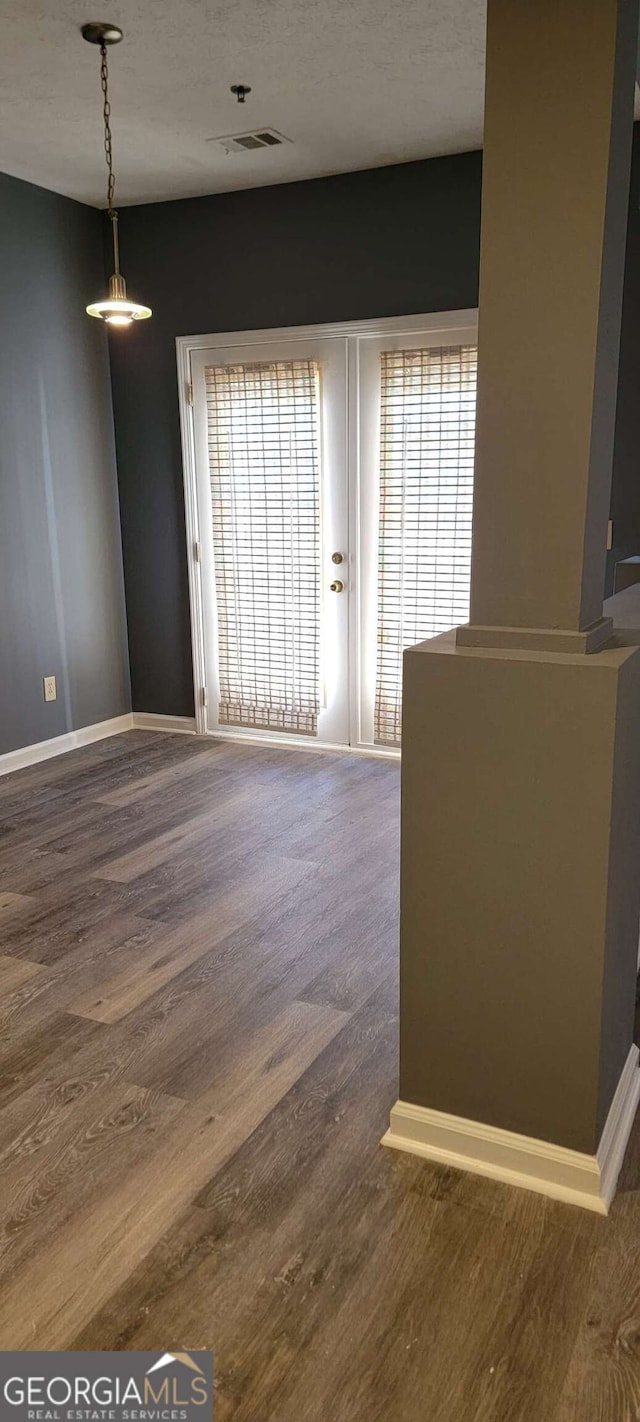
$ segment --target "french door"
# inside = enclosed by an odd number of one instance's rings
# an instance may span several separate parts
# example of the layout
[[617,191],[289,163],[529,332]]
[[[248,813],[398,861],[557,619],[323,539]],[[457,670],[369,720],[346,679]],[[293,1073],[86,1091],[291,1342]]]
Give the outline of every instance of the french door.
[[340,326],[245,333],[178,340],[197,727],[203,733],[396,751],[400,743],[402,653],[404,647],[465,621],[468,615],[475,406],[476,318],[474,311]]
[[327,744],[349,743],[349,677],[348,664],[349,544],[347,468],[347,348],[345,339],[315,339],[238,344],[197,351],[191,358],[203,607],[207,730],[243,731],[251,735],[304,736]]

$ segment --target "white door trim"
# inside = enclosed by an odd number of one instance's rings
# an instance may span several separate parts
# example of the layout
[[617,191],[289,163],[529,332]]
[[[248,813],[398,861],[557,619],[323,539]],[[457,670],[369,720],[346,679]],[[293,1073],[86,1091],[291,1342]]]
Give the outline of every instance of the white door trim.
[[[196,449],[191,370],[191,356],[194,352],[240,344],[262,345],[336,337],[346,338],[348,346],[348,424],[347,435],[349,458],[357,474],[350,481],[351,488],[356,488],[359,452],[358,389],[358,340],[404,334],[414,336],[422,333],[441,337],[450,331],[454,338],[456,333],[477,325],[477,309],[300,326],[205,334],[176,338],[176,347],[184,490],[196,730],[198,734],[207,734],[206,693],[207,678],[206,671],[204,609],[200,552],[203,532],[199,524],[197,490]],[[357,647],[360,622],[360,599],[357,587],[350,603],[350,645]],[[355,702],[360,700],[357,690],[352,697],[352,726],[360,726]],[[355,546],[356,566],[359,569],[359,549]],[[357,541],[357,521],[351,524]],[[357,743],[354,749],[369,749]]]

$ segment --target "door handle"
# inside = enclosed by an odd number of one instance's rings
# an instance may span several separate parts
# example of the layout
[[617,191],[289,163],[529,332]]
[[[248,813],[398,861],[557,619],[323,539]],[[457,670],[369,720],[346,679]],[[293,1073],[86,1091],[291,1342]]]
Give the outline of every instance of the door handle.
[[341,580],[337,580],[332,582],[330,586],[332,592],[337,593],[341,593],[344,589],[344,584]]

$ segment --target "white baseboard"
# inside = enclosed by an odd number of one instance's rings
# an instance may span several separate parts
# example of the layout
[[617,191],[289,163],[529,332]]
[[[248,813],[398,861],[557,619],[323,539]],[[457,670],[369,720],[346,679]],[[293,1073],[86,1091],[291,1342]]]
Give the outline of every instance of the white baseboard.
[[184,717],[158,714],[154,713],[144,713],[134,712],[132,719],[134,729],[153,730],[194,735],[196,731],[196,724],[195,717]]
[[5,775],[105,738],[133,729],[133,719],[131,713],[127,714],[75,730],[45,741],[20,748],[0,756],[0,776]]
[[588,1155],[547,1142],[401,1101],[392,1108],[390,1127],[381,1144],[509,1184],[534,1191],[606,1215],[615,1193],[618,1177],[640,1097],[639,1047],[632,1046],[619,1081],[596,1154]]
[[0,777],[48,759],[111,736],[135,729],[153,730],[185,734],[195,734],[196,728],[195,718],[167,716],[151,713],[127,713],[121,716],[75,730],[45,741],[20,748],[0,756]]

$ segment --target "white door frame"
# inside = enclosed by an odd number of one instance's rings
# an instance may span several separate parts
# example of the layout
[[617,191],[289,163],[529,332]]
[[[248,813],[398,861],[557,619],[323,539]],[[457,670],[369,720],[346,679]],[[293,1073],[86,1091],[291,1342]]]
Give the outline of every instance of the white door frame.
[[[198,734],[207,735],[205,635],[201,553],[202,532],[199,525],[191,363],[192,352],[241,344],[264,345],[331,337],[346,338],[348,350],[348,394],[347,437],[350,472],[350,542],[357,575],[350,605],[349,643],[357,662],[351,690],[351,723],[357,730],[356,743],[360,740],[361,669],[358,658],[359,630],[361,624],[359,523],[360,437],[359,398],[360,340],[405,335],[413,338],[422,333],[429,337],[451,335],[453,344],[461,332],[477,329],[477,308],[454,311],[356,321],[206,334],[176,338],[177,371],[184,482],[185,513],[196,728]],[[305,739],[275,734],[265,738],[278,745],[293,744],[299,749],[319,750],[328,748]],[[357,744],[340,750],[396,757],[400,752]],[[224,731],[233,739],[246,739],[241,732]]]

